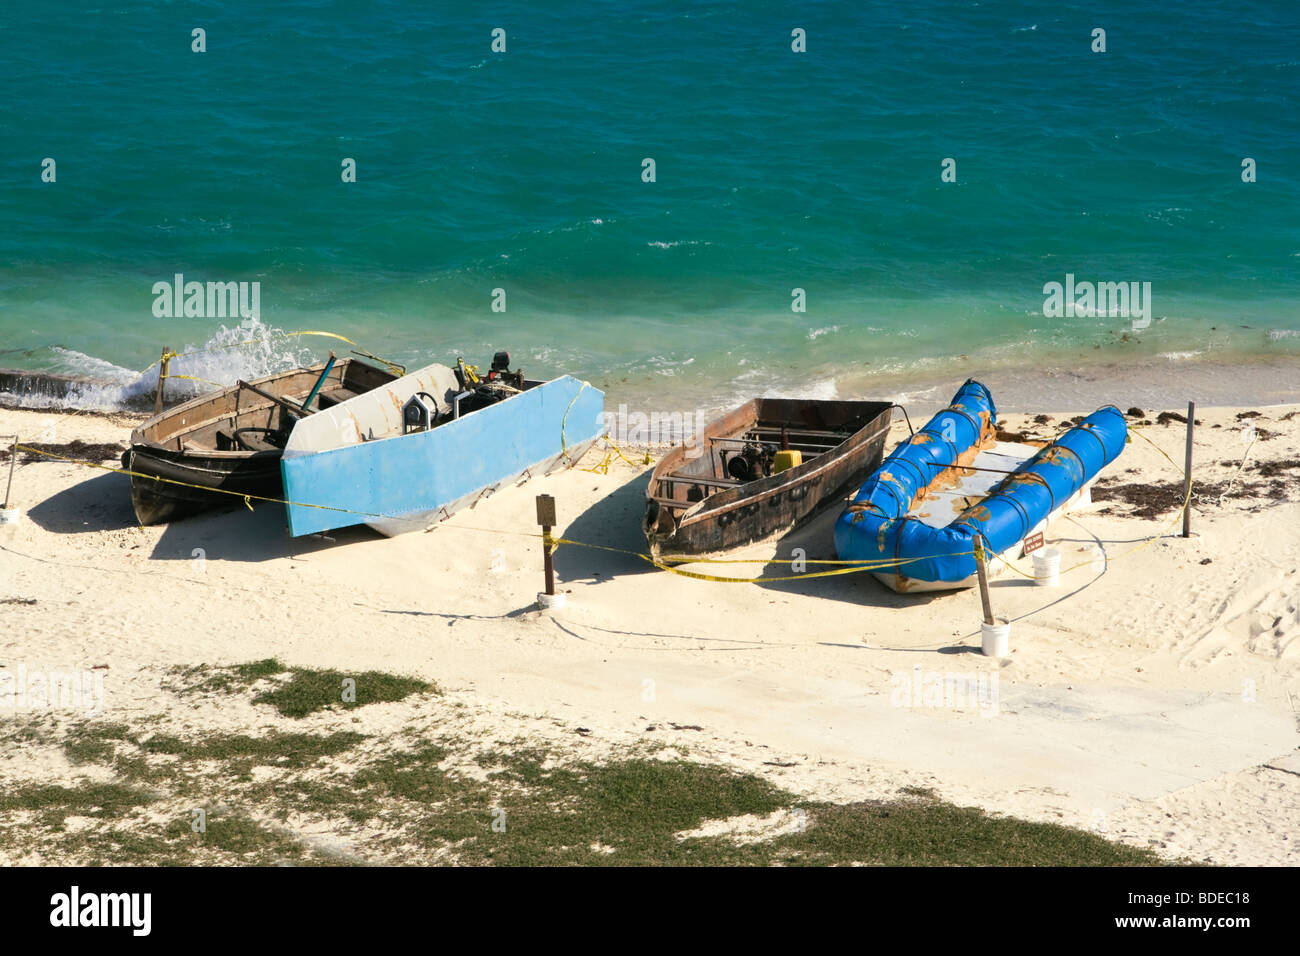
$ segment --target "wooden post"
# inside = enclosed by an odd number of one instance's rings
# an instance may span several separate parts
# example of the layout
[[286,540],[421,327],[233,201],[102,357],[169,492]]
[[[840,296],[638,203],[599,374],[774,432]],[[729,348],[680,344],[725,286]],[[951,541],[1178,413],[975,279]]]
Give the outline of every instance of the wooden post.
[[19,436],[15,434],[11,446],[11,454],[9,474],[3,508],[8,510],[11,495],[12,485],[16,460],[16,447]]
[[165,380],[167,378],[170,360],[171,350],[169,346],[165,346],[161,353],[160,368],[155,400],[154,415],[160,414],[162,410]]
[[545,595],[555,595],[553,561],[551,545],[551,531],[556,522],[556,512],[555,499],[550,495],[538,495],[536,499],[537,519],[543,530],[544,573],[545,577]]
[[975,556],[978,581],[982,605],[984,623],[991,626],[995,623],[991,606],[988,584],[985,554],[981,538],[977,537],[975,541]]
[[1190,495],[1192,484],[1192,464],[1195,402],[1188,402],[1185,459],[1184,499],[1186,503],[1183,514],[1183,520],[1182,537],[1186,538],[1190,536],[1190,523],[1191,501]]

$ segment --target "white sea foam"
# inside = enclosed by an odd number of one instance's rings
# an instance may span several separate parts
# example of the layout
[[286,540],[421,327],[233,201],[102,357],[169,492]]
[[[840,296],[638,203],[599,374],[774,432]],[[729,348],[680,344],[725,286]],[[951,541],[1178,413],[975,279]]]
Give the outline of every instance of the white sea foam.
[[810,329],[807,335],[808,340],[812,341],[823,335],[825,335],[840,331],[843,327],[839,325],[835,325],[814,329]]
[[707,246],[712,245],[712,242],[704,240],[682,240],[669,242],[655,241],[647,242],[646,245],[653,248],[666,249],[675,248],[681,246],[695,246],[700,245]]
[[[313,361],[313,349],[300,336],[290,336],[253,318],[232,327],[223,327],[205,342],[191,343],[176,349],[180,356],[171,360],[166,390],[169,401],[185,399],[245,379],[254,379]],[[65,394],[32,393],[20,395],[4,394],[7,404],[36,408],[68,408],[110,410],[141,406],[156,390],[158,371],[156,362],[143,371],[127,369],[86,353],[57,346],[50,350],[56,359],[49,371],[91,380],[71,387]]]

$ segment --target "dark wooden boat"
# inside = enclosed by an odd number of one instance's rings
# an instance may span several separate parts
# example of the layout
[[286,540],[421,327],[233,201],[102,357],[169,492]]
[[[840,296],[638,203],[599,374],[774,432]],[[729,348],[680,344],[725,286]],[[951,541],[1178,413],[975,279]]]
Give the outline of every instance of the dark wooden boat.
[[[336,404],[394,380],[396,373],[351,358],[287,371],[197,397],[153,417],[131,432],[131,447],[122,454],[123,466],[132,471],[131,492],[136,517],[142,526],[163,523],[224,505],[238,504],[240,499],[204,488],[279,498],[282,487],[280,463],[284,444],[298,417]],[[186,485],[152,480],[153,475]],[[302,403],[311,396],[311,403],[303,410]]]
[[[779,399],[754,399],[710,425],[688,445],[679,446],[658,463],[647,488],[643,526],[652,554],[699,554],[724,551],[786,532],[857,484],[880,464],[895,405],[886,402]],[[782,450],[800,453],[803,463],[782,469]]]

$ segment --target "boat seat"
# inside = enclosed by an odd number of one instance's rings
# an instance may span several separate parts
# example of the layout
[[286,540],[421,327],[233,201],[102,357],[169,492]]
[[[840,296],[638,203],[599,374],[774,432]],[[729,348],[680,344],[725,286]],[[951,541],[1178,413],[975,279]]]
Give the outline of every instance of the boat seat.
[[707,487],[724,488],[738,486],[742,483],[735,479],[720,479],[701,476],[682,474],[670,474],[663,476],[661,480],[666,482],[698,484]]
[[360,393],[347,388],[342,387],[322,392],[317,399],[318,407],[323,410],[350,399],[358,397]]
[[241,450],[250,449],[254,451],[282,451],[282,449],[264,440],[256,434],[245,433],[242,437],[243,442],[237,441],[233,431],[220,429],[216,432],[219,443],[218,447],[227,450]]
[[660,496],[653,496],[653,500],[661,505],[681,509],[689,508],[700,502],[696,501],[684,500]]

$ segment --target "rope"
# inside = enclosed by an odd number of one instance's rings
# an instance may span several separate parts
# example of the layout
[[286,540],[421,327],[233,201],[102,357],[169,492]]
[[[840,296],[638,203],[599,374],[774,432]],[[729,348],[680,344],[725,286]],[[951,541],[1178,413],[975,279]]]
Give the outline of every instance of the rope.
[[654,462],[647,449],[640,465],[628,458],[621,447],[606,434],[601,437],[608,447],[603,460],[598,464],[590,468],[579,469],[585,472],[606,475],[615,455],[634,469]]
[[584,380],[567,407],[563,416],[561,426],[562,455],[567,465],[571,467],[573,463],[567,453],[567,442],[565,432],[568,414],[585,388],[589,384]]
[[[879,571],[940,557],[972,555],[974,551],[906,558],[867,560],[802,559],[805,564],[841,566],[830,570],[786,576],[759,578],[730,577],[685,570],[665,563],[670,561],[682,564],[786,564],[787,559],[747,559],[703,558],[691,556],[666,556],[656,559],[650,554],[553,536],[548,533],[523,532],[452,525],[461,530],[541,538],[543,547],[553,552],[562,544],[621,554],[643,560],[661,570],[689,578],[724,583],[742,583],[759,584],[810,579],[871,571]],[[238,497],[252,511],[252,500],[326,510],[369,518],[391,518],[400,516],[371,513],[342,507],[302,502],[209,487],[74,458],[14,443],[14,454],[19,451],[158,482]],[[1164,535],[1165,529],[1153,536],[1138,546],[1112,558],[1107,556],[1108,562],[1136,553]],[[1032,580],[1035,576],[1019,570],[1004,558],[991,552],[987,552],[1014,572]],[[1182,472],[1169,456],[1146,436],[1138,433],[1147,442],[1178,470]],[[1190,491],[1169,527],[1176,522],[1190,503]],[[1067,572],[1092,563],[1088,560],[1061,570]],[[562,422],[562,443],[565,437]],[[575,395],[569,409],[577,399]]]
[[[734,564],[738,563],[785,564],[785,559],[712,559],[689,556],[669,556],[657,560],[649,554],[552,536],[547,533],[520,532],[462,526],[453,526],[461,529],[497,534],[510,534],[542,539],[543,546],[553,552],[562,544],[622,554],[643,560],[662,570],[692,578],[727,583],[761,583],[806,579],[876,570],[927,559],[932,556],[911,558],[900,561],[868,561],[804,560],[809,564],[852,565],[834,570],[771,578],[735,578],[682,570],[664,563],[670,561],[693,564]],[[252,500],[281,504],[315,508],[371,518],[392,518],[401,516],[377,514],[341,507],[301,502],[204,486],[74,458],[16,443],[15,450],[116,473],[238,498],[252,511]]]
[[13,448],[32,454],[60,460],[68,463],[82,465],[106,471],[178,486],[191,488],[214,494],[224,494],[242,499],[245,505],[252,511],[252,500],[314,508],[374,518],[390,518],[399,516],[377,514],[340,507],[302,502],[291,502],[283,499],[205,486],[135,471],[124,467],[118,468],[17,444]]
[[[1225,488],[1224,492],[1218,496],[1217,502],[1221,507],[1223,499],[1231,492],[1232,486],[1240,475],[1243,470],[1255,443],[1257,438],[1253,436],[1236,471]],[[1256,434],[1252,429],[1252,435]]]
[[[1102,549],[1102,553],[1108,563],[1123,557],[1127,557],[1144,549],[1163,537],[1182,517],[1184,511],[1190,506],[1191,490],[1189,485],[1182,504],[1169,523],[1156,534],[1149,537],[1137,546],[1112,557]],[[1135,426],[1129,429],[1131,434],[1136,434],[1150,445],[1166,459],[1185,480],[1186,475],[1167,453],[1145,435],[1140,427]],[[1037,576],[1021,571],[1000,555],[993,555],[1015,573],[1031,580],[1038,580]],[[1066,573],[1085,566],[1090,566],[1093,562],[1089,560],[1060,569],[1060,573]],[[1068,515],[1064,517],[1082,528],[1083,526]]]
[[[343,335],[326,331],[314,330],[304,330],[289,332],[271,332],[276,337],[300,337],[306,335],[313,335],[333,338],[346,342],[351,345],[361,354],[386,366],[397,375],[404,374],[404,367],[379,356]],[[172,351],[156,360],[135,374],[140,377],[162,361],[259,344],[266,339],[253,339],[229,344],[192,350],[183,353]],[[166,378],[179,378],[187,376],[169,375]]]
[[226,388],[225,383],[218,382],[195,376],[180,374],[169,374],[161,378],[170,379],[184,379],[202,382],[208,384],[214,385],[220,388]]

